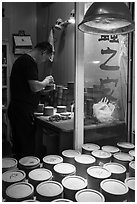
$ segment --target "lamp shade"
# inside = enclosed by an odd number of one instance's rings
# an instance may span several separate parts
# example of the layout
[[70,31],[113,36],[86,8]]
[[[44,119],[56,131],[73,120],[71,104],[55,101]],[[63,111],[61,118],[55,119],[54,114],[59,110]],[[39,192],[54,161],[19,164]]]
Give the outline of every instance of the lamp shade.
[[124,2],[94,2],[89,8],[84,16],[84,18],[82,22],[78,25],[79,30],[80,30],[86,33],[99,34],[125,34],[133,31],[134,29],[134,22],[132,21],[132,17],[130,12],[128,8]]

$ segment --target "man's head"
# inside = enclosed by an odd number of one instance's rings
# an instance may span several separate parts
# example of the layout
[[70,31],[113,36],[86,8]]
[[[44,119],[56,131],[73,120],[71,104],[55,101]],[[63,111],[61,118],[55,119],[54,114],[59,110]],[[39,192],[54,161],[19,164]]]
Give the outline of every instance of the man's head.
[[36,45],[34,49],[37,50],[38,54],[38,62],[43,62],[49,60],[50,60],[50,58],[53,52],[52,47],[52,46],[49,42],[45,41],[43,42],[41,42]]

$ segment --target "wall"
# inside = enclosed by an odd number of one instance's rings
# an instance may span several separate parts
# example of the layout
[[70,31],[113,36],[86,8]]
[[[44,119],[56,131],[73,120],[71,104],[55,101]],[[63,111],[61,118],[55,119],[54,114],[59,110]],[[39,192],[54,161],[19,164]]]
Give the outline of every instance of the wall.
[[[9,36],[8,34],[9,40],[10,49],[11,57],[12,64],[15,59],[15,57],[12,52],[13,48],[12,47],[13,43],[12,38],[12,34],[17,34],[19,30],[24,30],[26,34],[27,34],[31,35],[32,41],[32,42],[35,46],[37,38],[36,33],[37,18],[36,17],[36,3],[26,2],[6,2],[1,5],[5,8],[5,18],[9,19],[8,20],[9,25],[8,31],[9,29]],[[3,37],[4,39],[4,36]]]
[[[40,78],[44,77],[46,73],[47,74],[52,73],[54,77],[56,84],[59,84],[66,85],[68,81],[74,81],[74,47],[75,25],[69,25],[67,28],[60,31],[59,30],[55,30],[54,34],[55,40],[55,52],[54,63],[50,64],[41,65],[41,74]],[[64,21],[68,19],[72,10],[73,8],[74,10],[74,3],[70,2],[58,2],[50,4],[47,9],[47,7],[42,7],[39,2],[38,4],[39,4],[37,8],[38,28],[38,41],[48,39],[50,31],[50,30],[55,24],[57,19],[60,18]],[[47,17],[48,19],[49,24],[48,22],[47,24]]]

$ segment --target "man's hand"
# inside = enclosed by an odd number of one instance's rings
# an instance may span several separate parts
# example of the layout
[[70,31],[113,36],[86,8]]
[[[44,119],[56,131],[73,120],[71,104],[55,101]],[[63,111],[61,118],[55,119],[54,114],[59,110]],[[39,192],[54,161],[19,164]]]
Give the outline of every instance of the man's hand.
[[46,86],[50,84],[53,84],[54,82],[54,78],[50,75],[46,77],[43,81],[43,82],[45,85]]

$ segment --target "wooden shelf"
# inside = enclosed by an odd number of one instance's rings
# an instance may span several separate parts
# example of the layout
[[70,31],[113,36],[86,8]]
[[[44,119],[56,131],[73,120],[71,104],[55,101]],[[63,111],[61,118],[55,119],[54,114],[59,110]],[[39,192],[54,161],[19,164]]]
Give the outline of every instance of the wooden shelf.
[[7,115],[7,110],[9,102],[9,75],[10,71],[9,62],[9,43],[4,41],[2,41],[2,117],[4,120],[4,124],[6,124],[6,128],[7,127],[2,136],[5,141],[6,138],[6,141],[10,141],[10,126],[9,121]]

